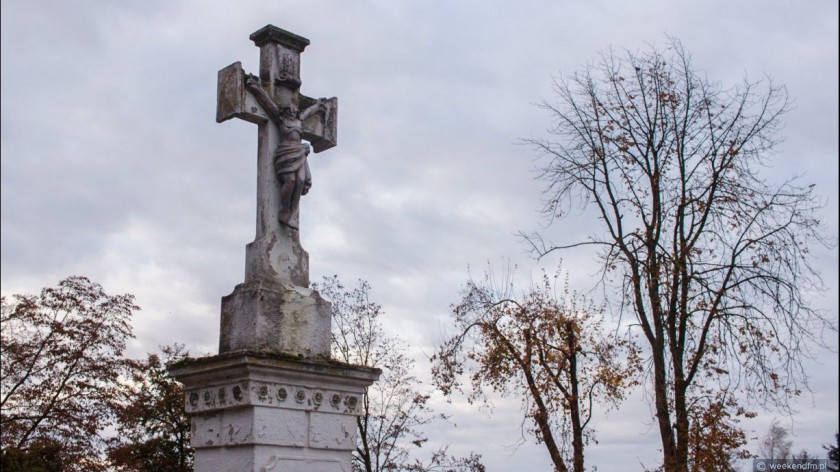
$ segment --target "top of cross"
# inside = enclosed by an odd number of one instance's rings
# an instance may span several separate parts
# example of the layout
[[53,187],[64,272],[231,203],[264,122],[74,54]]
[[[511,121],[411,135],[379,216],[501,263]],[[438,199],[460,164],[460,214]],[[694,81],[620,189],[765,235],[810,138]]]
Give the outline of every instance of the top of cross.
[[249,35],[249,39],[253,41],[257,47],[261,47],[265,44],[271,42],[275,42],[298,52],[302,52],[310,43],[308,39],[272,25],[268,25]]

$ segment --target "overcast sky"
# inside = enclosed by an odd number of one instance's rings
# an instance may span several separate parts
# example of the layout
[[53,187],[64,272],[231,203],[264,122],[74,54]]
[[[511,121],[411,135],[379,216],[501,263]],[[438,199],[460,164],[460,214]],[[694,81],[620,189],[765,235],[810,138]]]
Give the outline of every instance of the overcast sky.
[[[244,280],[244,247],[255,237],[256,126],[237,120],[215,124],[216,72],[238,60],[248,72],[257,72],[258,50],[247,36],[270,23],[311,40],[302,57],[302,92],[312,97],[339,97],[338,147],[309,157],[315,184],[302,203],[301,240],[310,255],[312,281],[336,273],[347,283],[363,277],[372,283],[374,298],[385,307],[387,327],[412,345],[423,377],[447,319],[470,270],[480,272],[487,261],[516,263],[525,278],[540,266],[528,259],[513,232],[540,228],[540,185],[532,180],[535,153],[519,140],[544,136],[550,117],[534,104],[551,97],[552,76],[582,69],[607,47],[636,50],[674,35],[693,55],[695,67],[727,85],[768,74],[787,87],[796,107],[785,117],[785,141],[779,146],[767,175],[778,180],[797,173],[826,200],[824,219],[830,235],[838,234],[838,13],[836,0],[778,1],[487,1],[250,1],[166,0],[124,1],[2,0],[2,293],[36,292],[71,274],[87,275],[111,293],[134,293],[143,310],[137,314],[130,354],[139,356],[161,345],[181,342],[195,354],[217,352],[220,299]],[[549,470],[549,459],[541,446],[514,446],[520,438],[517,403],[499,400],[494,417],[460,403],[440,406],[456,413],[457,427],[432,430],[436,440],[453,443],[453,452],[482,452],[490,471]],[[659,459],[657,435],[642,391],[616,412],[597,418],[599,445],[591,447],[588,462],[603,471],[653,468]],[[838,428],[838,353],[821,350],[811,372],[814,393],[803,398],[793,419],[768,411],[747,426],[760,436],[775,416],[794,428],[795,446],[817,452]],[[814,301],[837,319],[838,250],[815,251],[829,291]],[[587,255],[565,254],[564,262],[578,288],[586,288],[593,269]],[[592,232],[584,218],[554,225],[549,234],[566,236]]]

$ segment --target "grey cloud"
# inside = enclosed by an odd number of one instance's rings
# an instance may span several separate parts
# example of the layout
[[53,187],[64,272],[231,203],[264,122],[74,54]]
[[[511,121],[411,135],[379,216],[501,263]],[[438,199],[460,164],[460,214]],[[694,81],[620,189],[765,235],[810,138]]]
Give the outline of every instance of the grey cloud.
[[[88,274],[110,291],[135,293],[143,309],[135,322],[137,356],[161,343],[186,342],[195,353],[216,349],[220,300],[243,278],[245,245],[253,239],[255,216],[256,127],[242,122],[214,123],[216,71],[237,60],[253,72],[259,55],[247,35],[269,22],[312,40],[303,57],[303,93],[340,98],[339,147],[311,157],[315,183],[303,204],[303,245],[310,253],[313,279],[336,272],[349,282],[358,277],[369,279],[393,326],[412,326],[423,351],[431,350],[445,327],[440,324],[469,272],[482,271],[484,262],[510,258],[526,273],[536,265],[527,259],[512,232],[539,228],[540,185],[532,180],[533,150],[516,144],[522,138],[544,135],[549,116],[531,104],[551,98],[551,74],[577,71],[608,45],[638,49],[647,41],[662,42],[664,32],[680,37],[709,76],[730,82],[767,72],[787,85],[798,106],[787,118],[787,140],[774,160],[776,173],[799,170],[827,196],[826,220],[836,233],[837,184],[837,5],[825,3],[750,2],[736,5],[721,1],[684,5],[658,0],[633,5],[525,0],[512,9],[509,2],[216,2],[183,0],[147,2],[2,2],[2,293],[36,290],[72,273]],[[464,417],[457,438],[460,447],[481,450],[495,421]],[[616,449],[593,449],[594,463],[607,464],[610,456],[631,447],[656,449],[656,440],[608,431]],[[515,470],[528,456],[539,462],[542,449],[526,446],[520,451],[489,452],[499,470]],[[567,255],[566,265],[585,288],[592,283],[588,255]],[[556,226],[552,237],[587,234],[590,218],[582,214]],[[518,436],[510,411],[493,444],[513,444]],[[837,249],[824,255],[826,276],[836,300]],[[648,410],[629,408],[626,420],[642,429]],[[812,411],[836,415],[836,404],[820,400]],[[820,379],[819,389],[837,385],[836,375]]]

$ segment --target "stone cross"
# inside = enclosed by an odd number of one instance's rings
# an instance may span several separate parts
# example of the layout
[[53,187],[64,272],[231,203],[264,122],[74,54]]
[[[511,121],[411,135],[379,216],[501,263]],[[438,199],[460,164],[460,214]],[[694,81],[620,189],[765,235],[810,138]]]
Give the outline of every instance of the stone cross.
[[260,50],[259,76],[245,74],[239,61],[218,72],[217,122],[238,118],[258,124],[257,219],[255,240],[246,246],[245,282],[222,300],[220,352],[251,350],[299,355],[306,357],[329,356],[330,330],[330,306],[309,285],[308,255],[301,245],[299,235],[299,199],[309,190],[311,179],[307,159],[311,148],[316,153],[336,146],[337,98],[314,99],[300,94],[300,55],[310,40],[268,24],[249,37]]
[[310,40],[269,24],[249,37],[260,50],[259,77],[244,73],[240,62],[236,62],[218,72],[218,96],[216,121],[220,123],[232,118],[239,118],[258,125],[257,218],[255,241],[247,246],[245,282],[256,280],[273,280],[286,285],[308,286],[308,256],[299,243],[299,198],[308,191],[311,181],[307,159],[310,147],[300,139],[309,141],[315,154],[333,147],[336,143],[337,99],[314,99],[300,94],[300,55]]
[[315,153],[335,146],[336,98],[316,100],[300,95],[299,57],[309,40],[270,25],[250,36],[261,51],[259,77],[245,74],[238,62],[219,72],[217,122],[235,117],[259,124],[258,159],[258,207],[256,239],[247,246],[245,281],[222,299],[219,355],[183,360],[167,365],[170,375],[184,385],[186,412],[191,418],[191,445],[195,450],[194,471],[199,472],[349,472],[357,437],[357,418],[362,414],[366,389],[381,375],[380,369],[342,363],[330,358],[331,305],[309,286],[307,253],[299,245],[297,200],[308,190],[310,176],[306,162],[311,145]]

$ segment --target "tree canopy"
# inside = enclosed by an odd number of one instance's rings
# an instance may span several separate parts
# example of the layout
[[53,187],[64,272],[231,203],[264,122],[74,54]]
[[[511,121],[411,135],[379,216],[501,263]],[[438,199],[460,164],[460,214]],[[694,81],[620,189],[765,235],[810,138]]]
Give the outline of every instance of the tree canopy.
[[114,402],[120,389],[120,378],[130,374],[132,364],[123,355],[127,340],[132,337],[130,322],[133,312],[138,310],[132,295],[107,295],[101,286],[84,277],[74,276],[62,280],[57,287],[44,288],[39,295],[14,295],[10,300],[2,299],[2,344],[0,386],[0,419],[4,469],[11,464],[20,464],[28,471],[34,457],[43,456],[48,464],[38,464],[45,470],[90,471],[105,470],[106,466],[103,456],[106,445],[104,431],[115,424]]
[[442,444],[423,457],[419,450],[430,441],[422,429],[434,420],[446,420],[445,416],[434,412],[429,405],[430,394],[415,374],[414,360],[410,356],[404,342],[397,337],[385,334],[380,317],[383,313],[382,307],[371,299],[371,288],[367,281],[360,280],[355,288],[346,288],[336,276],[322,278],[322,282],[313,285],[332,305],[332,356],[340,361],[383,369],[379,380],[367,389],[362,407],[363,413],[357,420],[359,436],[353,459],[353,470],[363,472],[430,472],[440,470],[455,472],[485,472],[479,454],[471,454],[465,457],[455,457],[448,452],[448,445]]
[[544,444],[557,472],[584,472],[584,447],[594,432],[589,426],[596,408],[606,409],[622,400],[628,387],[636,385],[637,372],[641,369],[635,343],[608,335],[604,329],[602,308],[569,289],[568,283],[558,283],[559,272],[553,276],[543,273],[542,279],[528,291],[518,295],[509,279],[496,280],[489,268],[482,280],[468,282],[460,302],[452,307],[457,332],[444,341],[433,358],[433,374],[436,385],[447,395],[467,387],[470,401],[486,402],[488,391],[504,394],[514,394],[522,398],[525,416],[537,441]]

